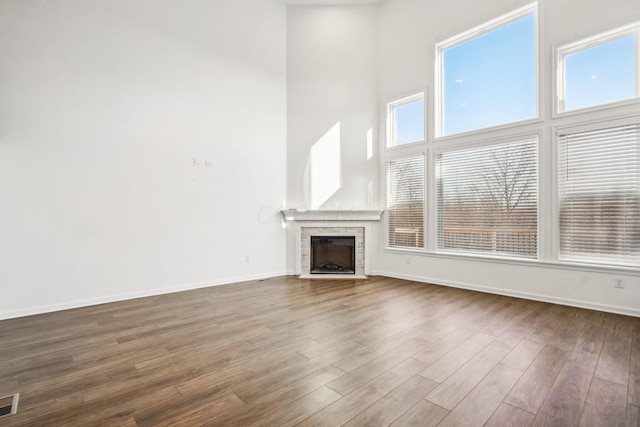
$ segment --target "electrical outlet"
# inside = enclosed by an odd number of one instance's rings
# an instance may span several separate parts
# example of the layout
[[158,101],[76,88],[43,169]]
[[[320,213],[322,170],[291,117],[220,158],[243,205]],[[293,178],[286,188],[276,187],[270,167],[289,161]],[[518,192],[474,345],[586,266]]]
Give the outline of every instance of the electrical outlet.
[[248,263],[250,263],[251,259],[250,261],[250,256],[247,255],[245,258],[245,262]]
[[614,281],[614,287],[620,289],[624,289],[624,285],[623,280],[622,278],[615,278]]

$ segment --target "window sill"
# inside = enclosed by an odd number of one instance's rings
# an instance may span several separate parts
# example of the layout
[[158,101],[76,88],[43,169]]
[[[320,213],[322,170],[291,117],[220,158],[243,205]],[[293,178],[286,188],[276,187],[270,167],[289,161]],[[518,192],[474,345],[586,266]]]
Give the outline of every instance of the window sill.
[[580,108],[566,111],[554,111],[551,119],[561,119],[565,117],[571,117],[583,115],[587,115],[590,113],[595,113],[607,111],[610,112],[615,112],[619,109],[640,104],[640,97],[633,98],[589,107]]
[[638,268],[624,266],[604,265],[589,264],[576,262],[560,261],[542,261],[538,260],[484,255],[480,254],[454,253],[434,252],[423,250],[419,250],[399,248],[391,248],[387,247],[383,251],[388,254],[424,256],[430,258],[448,259],[465,261],[480,262],[484,262],[496,264],[517,265],[531,267],[537,267],[567,270],[587,271],[598,273],[632,275],[640,277],[640,269]]
[[433,140],[434,143],[443,143],[454,140],[466,139],[473,138],[477,136],[485,136],[491,133],[497,133],[503,131],[508,131],[533,125],[538,125],[544,122],[543,118],[537,117],[533,118],[511,123],[505,124],[479,129],[473,130],[447,135],[436,136]]
[[423,140],[418,140],[420,141],[415,141],[413,142],[396,145],[386,146],[384,150],[388,153],[393,152],[399,152],[404,150],[413,148],[418,147],[423,147],[427,141]]

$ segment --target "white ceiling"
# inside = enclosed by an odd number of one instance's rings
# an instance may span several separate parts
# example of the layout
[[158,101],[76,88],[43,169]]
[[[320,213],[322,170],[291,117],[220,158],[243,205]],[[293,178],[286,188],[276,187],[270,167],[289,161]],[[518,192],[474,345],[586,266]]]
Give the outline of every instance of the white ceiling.
[[311,6],[319,6],[342,5],[355,5],[374,4],[378,4],[383,2],[385,0],[280,0],[284,3],[288,5]]

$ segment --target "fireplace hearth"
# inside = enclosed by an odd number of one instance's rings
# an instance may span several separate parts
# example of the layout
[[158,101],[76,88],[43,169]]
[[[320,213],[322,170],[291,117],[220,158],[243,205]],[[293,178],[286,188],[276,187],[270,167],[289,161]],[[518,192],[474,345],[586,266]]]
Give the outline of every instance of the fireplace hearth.
[[311,245],[310,252],[310,274],[355,274],[356,267],[355,262],[355,236],[311,236],[310,241]]

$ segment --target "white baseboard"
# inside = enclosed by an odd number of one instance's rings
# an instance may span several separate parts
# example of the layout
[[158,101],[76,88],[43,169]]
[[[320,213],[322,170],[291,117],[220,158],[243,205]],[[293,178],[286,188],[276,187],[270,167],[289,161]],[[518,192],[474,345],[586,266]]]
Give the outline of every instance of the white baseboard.
[[[82,307],[137,298],[153,296],[208,287],[224,285],[247,281],[263,279],[287,275],[294,276],[295,272],[287,270],[283,271],[246,276],[232,277],[204,282],[185,284],[130,293],[113,295],[98,298],[79,300],[57,304],[46,305],[5,312],[0,312],[0,320],[9,319]],[[371,275],[395,278],[458,288],[551,303],[626,315],[640,317],[640,310],[573,299],[562,298],[548,295],[514,291],[508,289],[483,286],[466,283],[447,281],[384,271],[372,271]]]
[[203,282],[184,284],[135,292],[105,296],[103,297],[79,300],[56,304],[38,306],[29,308],[5,312],[0,312],[0,320],[10,319],[15,318],[58,311],[89,306],[132,299],[159,295],[196,289],[231,284],[241,282],[263,279],[286,275],[285,271],[275,272],[245,276],[231,277]]
[[606,312],[631,316],[640,317],[640,310],[632,309],[624,307],[602,304],[586,301],[525,292],[514,291],[509,289],[490,287],[458,282],[448,281],[443,281],[439,279],[432,279],[427,277],[415,276],[384,271],[377,271],[370,274],[376,275],[444,286],[477,291],[494,294],[513,297],[575,307],[589,309]]

